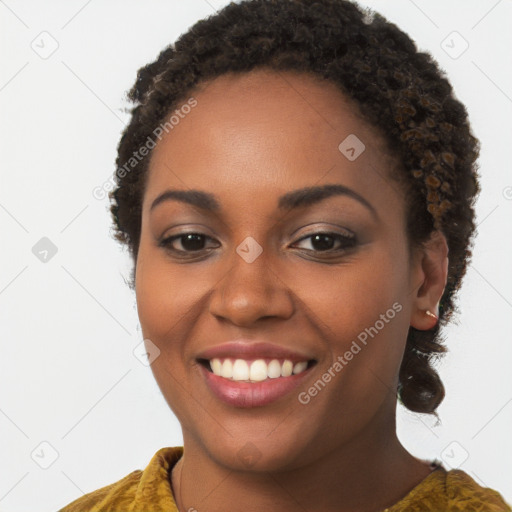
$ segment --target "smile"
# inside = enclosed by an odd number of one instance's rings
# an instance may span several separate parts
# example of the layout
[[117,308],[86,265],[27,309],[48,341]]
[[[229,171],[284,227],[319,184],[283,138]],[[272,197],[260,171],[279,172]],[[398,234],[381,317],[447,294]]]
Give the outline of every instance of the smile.
[[300,361],[294,364],[289,360],[272,359],[267,361],[263,359],[250,360],[228,358],[223,360],[218,357],[211,360],[199,360],[199,368],[207,388],[215,398],[230,406],[243,409],[265,406],[291,395],[308,376],[316,364],[316,360]]
[[247,408],[264,406],[291,394],[310,373],[317,362],[310,350],[301,349],[297,346],[292,347],[290,342],[288,346],[260,341],[238,339],[205,349],[196,355],[196,362],[208,391],[217,399],[224,403],[237,408]]
[[217,376],[234,381],[243,382],[259,382],[271,379],[284,378],[299,374],[303,372],[314,363],[314,360],[305,361],[301,361],[294,363],[288,359],[265,359],[261,358],[253,360],[226,358],[214,358],[210,360],[200,360],[200,362],[208,368]]

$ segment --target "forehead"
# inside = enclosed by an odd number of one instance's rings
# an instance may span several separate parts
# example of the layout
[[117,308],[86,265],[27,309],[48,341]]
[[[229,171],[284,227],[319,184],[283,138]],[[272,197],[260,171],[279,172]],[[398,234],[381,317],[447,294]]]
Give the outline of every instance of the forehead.
[[147,210],[151,201],[165,189],[199,189],[212,192],[220,198],[223,208],[240,207],[240,203],[257,199],[259,206],[273,208],[277,206],[276,197],[290,190],[326,183],[339,183],[374,197],[374,201],[390,201],[397,188],[388,177],[388,169],[394,162],[387,154],[384,140],[378,130],[360,118],[355,107],[334,84],[306,74],[291,72],[280,72],[260,69],[249,73],[224,75],[204,84],[191,94],[198,104],[187,111],[154,148],[151,158],[143,208]]

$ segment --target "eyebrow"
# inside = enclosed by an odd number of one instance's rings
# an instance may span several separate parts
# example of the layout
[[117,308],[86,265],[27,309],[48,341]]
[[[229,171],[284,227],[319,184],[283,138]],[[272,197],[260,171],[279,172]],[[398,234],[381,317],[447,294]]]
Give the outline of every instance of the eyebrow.
[[[363,197],[351,189],[339,184],[327,184],[327,185],[308,187],[289,192],[281,196],[278,201],[278,206],[279,210],[291,210],[300,208],[310,206],[330,197],[342,195],[350,197],[356,200],[366,207],[372,214],[375,219],[379,219],[377,213],[374,207]],[[174,190],[168,189],[156,197],[150,206],[150,211],[160,204],[166,201],[173,200],[183,202],[197,207],[210,212],[219,212],[221,208],[220,204],[216,197],[212,194],[204,191],[196,190]]]

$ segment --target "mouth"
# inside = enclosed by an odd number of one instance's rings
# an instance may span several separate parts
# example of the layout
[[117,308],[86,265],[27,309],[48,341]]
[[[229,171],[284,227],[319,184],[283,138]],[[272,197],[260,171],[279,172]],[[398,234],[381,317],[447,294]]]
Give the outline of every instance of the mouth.
[[213,359],[198,358],[197,362],[209,372],[221,378],[235,382],[256,383],[277,379],[288,378],[295,375],[299,375],[308,370],[317,363],[315,359],[296,361],[283,358],[262,358],[252,359],[230,358],[231,357],[223,358],[218,357]]
[[278,344],[259,341],[238,339],[206,349],[196,355],[196,361],[204,382],[212,396],[224,403],[234,407],[241,408],[261,407],[289,396],[306,379],[317,363],[316,359],[312,358],[312,353]]
[[244,409],[263,407],[283,399],[290,399],[294,392],[309,375],[316,364],[316,359],[293,361],[289,359],[263,358],[253,359],[255,360],[224,357],[209,359],[201,358],[197,359],[199,368],[207,388],[212,395],[221,402],[235,408]]

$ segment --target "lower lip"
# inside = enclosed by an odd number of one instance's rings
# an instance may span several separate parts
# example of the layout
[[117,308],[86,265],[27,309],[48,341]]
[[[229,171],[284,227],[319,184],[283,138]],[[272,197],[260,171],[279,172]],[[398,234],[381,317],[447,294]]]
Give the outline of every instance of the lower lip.
[[253,383],[235,381],[218,376],[206,369],[204,366],[200,365],[201,370],[211,391],[222,401],[232,406],[242,408],[248,408],[264,406],[277,400],[292,392],[296,388],[309,373],[312,368],[311,366],[299,374],[296,374],[289,377],[281,377]]

